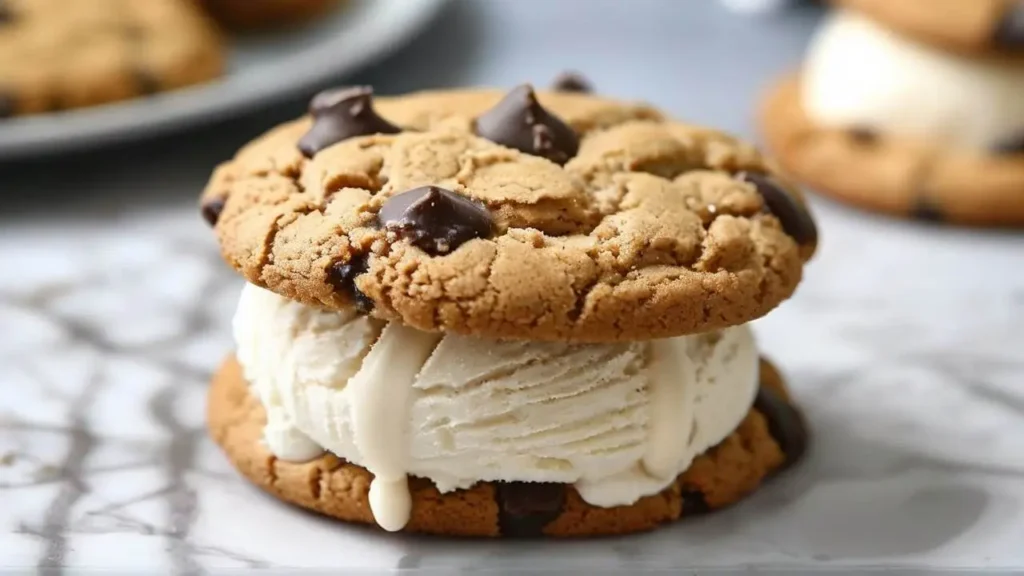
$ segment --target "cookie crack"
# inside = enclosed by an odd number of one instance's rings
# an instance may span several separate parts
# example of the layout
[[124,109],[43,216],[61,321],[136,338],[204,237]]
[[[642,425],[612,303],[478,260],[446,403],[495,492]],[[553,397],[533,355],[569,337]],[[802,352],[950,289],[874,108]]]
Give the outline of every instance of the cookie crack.
[[568,317],[573,325],[577,325],[585,309],[588,298],[591,292],[600,285],[604,285],[601,278],[598,276],[591,281],[586,283],[581,289],[576,292],[574,308],[569,312]]

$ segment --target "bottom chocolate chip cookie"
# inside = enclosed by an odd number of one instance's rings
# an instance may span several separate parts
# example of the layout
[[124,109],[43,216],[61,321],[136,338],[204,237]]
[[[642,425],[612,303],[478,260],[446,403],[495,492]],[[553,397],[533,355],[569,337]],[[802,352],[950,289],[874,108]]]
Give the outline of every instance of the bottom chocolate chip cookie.
[[[622,534],[650,530],[664,523],[730,505],[758,487],[766,478],[797,460],[806,450],[808,438],[804,420],[791,402],[778,372],[765,360],[761,363],[761,384],[754,407],[731,435],[697,459],[669,487],[657,494],[644,497],[632,505],[603,508],[587,504],[572,486],[564,484],[515,482],[481,482],[468,489],[441,494],[429,480],[409,477],[413,511],[403,531],[458,536],[529,536],[574,537]],[[237,469],[251,481],[283,500],[345,521],[374,524],[369,502],[370,472],[328,454],[304,463],[285,462],[275,458],[263,445],[262,432],[266,419],[263,407],[251,393],[237,362],[232,357],[216,373],[209,392],[208,423],[211,434]]]
[[1024,146],[1007,142],[1006,149],[983,153],[937,147],[921,139],[899,138],[861,128],[844,129],[821,126],[808,117],[801,103],[799,78],[789,77],[767,94],[760,113],[761,130],[768,146],[784,170],[797,180],[823,194],[868,209],[925,221],[992,226],[1018,226],[1024,224]]

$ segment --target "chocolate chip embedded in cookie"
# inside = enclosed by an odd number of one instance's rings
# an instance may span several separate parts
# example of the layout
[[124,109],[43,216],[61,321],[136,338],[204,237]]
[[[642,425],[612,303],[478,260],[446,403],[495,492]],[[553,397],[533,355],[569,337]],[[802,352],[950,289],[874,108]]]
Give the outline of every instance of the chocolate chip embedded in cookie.
[[577,153],[579,146],[578,138],[572,129],[541,106],[532,87],[528,85],[522,85],[513,90],[491,109],[476,119],[476,133],[480,136],[496,143],[530,154],[546,158],[558,164],[564,164]]
[[833,0],[841,6],[864,14],[897,33],[940,49],[960,52],[970,55],[1008,51],[1015,52],[1024,49],[1024,3],[1019,0],[901,0],[894,2],[890,0]]
[[212,197],[203,202],[200,209],[201,215],[206,223],[211,227],[215,226],[224,208],[226,199],[223,197]]
[[519,537],[542,536],[545,526],[557,518],[564,508],[568,486],[564,484],[533,482],[497,482],[494,487],[496,504],[498,509],[498,526],[501,536]]
[[557,77],[552,84],[551,89],[558,92],[567,92],[590,93],[594,91],[591,83],[586,78],[579,74],[574,72],[563,72]]
[[[348,136],[306,157],[297,146],[325,120],[305,118],[277,128],[250,144],[215,172],[204,198],[229,198],[215,228],[226,259],[251,282],[308,304],[342,310],[352,306],[357,293],[376,318],[399,321],[421,330],[454,332],[496,338],[603,341],[657,338],[704,331],[746,322],[767,313],[793,292],[816,242],[798,191],[767,199],[756,187],[735,177],[740,172],[772,175],[771,169],[752,146],[715,131],[669,121],[649,107],[575,93],[534,93],[527,86],[506,94],[489,90],[432,92],[375,100],[375,115],[403,131]],[[549,130],[555,135],[541,152],[565,151],[569,159],[563,166],[537,155],[533,134]],[[338,286],[334,266],[365,257],[366,269]],[[565,140],[578,141],[578,150],[565,150]],[[424,187],[438,189],[420,202]]]
[[997,155],[1013,155],[1024,154],[1024,130],[1020,133],[998,140],[992,148],[992,152]]
[[348,260],[335,262],[329,267],[327,274],[328,282],[340,293],[347,295],[353,303],[357,310],[363,313],[369,312],[373,307],[373,301],[357,288],[355,282],[357,277],[367,272],[368,268],[368,256],[364,254],[355,254],[350,256]]
[[312,157],[321,150],[344,140],[357,136],[376,134],[391,134],[401,132],[401,129],[393,125],[376,113],[372,102],[373,90],[369,87],[353,87],[323,91],[312,99],[310,113],[314,120],[312,127],[298,142],[299,149],[308,157]]
[[997,47],[1015,50],[1024,50],[1024,2],[1017,0],[1011,2],[1007,8],[1005,8],[995,29],[993,36],[994,43]]
[[783,229],[801,245],[808,245],[815,244],[818,238],[817,227],[806,208],[798,201],[777,182],[773,181],[771,177],[764,174],[750,173],[745,172],[740,175],[743,180],[754,184],[758,192],[763,197],[765,210],[773,214],[778,218]]
[[13,10],[6,0],[0,0],[0,26],[11,24],[15,19],[15,14]]
[[63,1],[55,0],[22,0],[0,4],[0,116],[49,112],[53,110],[98,105],[204,82],[219,75],[224,67],[220,37],[214,27],[192,3],[178,0],[150,0],[139,2],[116,0]]
[[378,217],[382,226],[389,232],[395,235],[394,239],[405,238],[431,255],[445,254],[454,250],[470,239],[489,237],[494,226],[486,207],[463,196],[436,186],[425,186],[390,197],[381,207]]

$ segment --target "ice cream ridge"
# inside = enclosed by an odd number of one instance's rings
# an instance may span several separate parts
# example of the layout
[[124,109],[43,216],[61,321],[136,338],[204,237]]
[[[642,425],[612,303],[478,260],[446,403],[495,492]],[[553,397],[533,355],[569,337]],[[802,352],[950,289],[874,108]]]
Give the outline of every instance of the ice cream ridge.
[[593,96],[582,79],[573,78],[544,93],[525,84],[510,90],[468,89],[375,98],[369,86],[328,90],[313,98],[309,116],[270,130],[216,169],[200,201],[203,215],[216,234],[224,259],[247,280],[233,322],[236,351],[215,375],[209,392],[208,425],[212,436],[242,475],[283,500],[345,521],[374,524],[386,530],[466,536],[588,536],[635,532],[732,504],[802,456],[808,441],[803,419],[774,368],[759,356],[749,324],[792,296],[817,245],[817,229],[800,193],[782,180],[755,148],[723,133],[674,121],[650,106]]
[[869,209],[935,221],[976,225],[1024,226],[1024,82],[1024,2],[1017,0],[834,0],[839,8],[827,17],[811,41],[799,73],[784,79],[769,93],[762,108],[761,123],[765,139],[787,173],[823,193]]

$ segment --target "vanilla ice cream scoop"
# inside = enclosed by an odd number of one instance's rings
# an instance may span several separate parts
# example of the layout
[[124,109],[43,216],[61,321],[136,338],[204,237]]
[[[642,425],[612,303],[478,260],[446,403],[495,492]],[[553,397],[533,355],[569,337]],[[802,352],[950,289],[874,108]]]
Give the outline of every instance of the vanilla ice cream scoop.
[[250,284],[243,291],[234,325],[240,364],[268,414],[264,438],[270,450],[284,460],[305,460],[317,454],[321,447],[374,473],[369,499],[376,521],[387,530],[400,530],[408,520],[411,502],[406,483],[407,474],[428,478],[443,492],[469,487],[479,481],[524,481],[574,484],[584,500],[596,506],[626,505],[665,488],[700,454],[733,432],[751,408],[758,385],[758,356],[750,329],[742,326],[707,334],[652,341],[600,345],[487,340],[451,334],[433,334],[347,312],[321,310],[291,301]]
[[828,19],[812,42],[806,58],[802,80],[802,104],[810,118],[824,125],[873,129],[883,133],[926,139],[947,146],[978,150],[989,149],[1024,132],[1024,65],[1019,61],[964,57],[926,46],[902,37],[861,15],[847,11],[838,11]]

